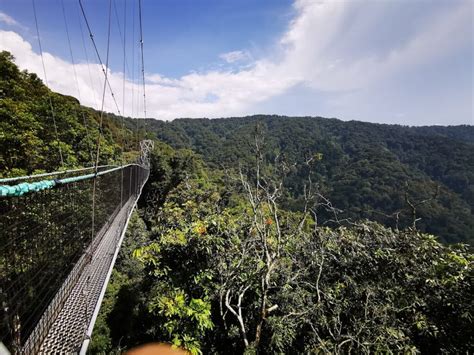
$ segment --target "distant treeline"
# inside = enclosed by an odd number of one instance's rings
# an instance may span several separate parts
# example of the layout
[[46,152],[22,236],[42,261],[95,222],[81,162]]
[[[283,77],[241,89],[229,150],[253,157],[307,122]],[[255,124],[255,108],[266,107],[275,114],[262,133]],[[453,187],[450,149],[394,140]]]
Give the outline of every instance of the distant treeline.
[[[303,187],[310,169],[312,180],[320,185],[321,192],[331,201],[332,205],[343,211],[340,215],[341,219],[348,218],[353,221],[366,218],[378,221],[392,227],[405,227],[413,224],[413,211],[410,205],[416,206],[416,228],[438,236],[444,243],[463,242],[474,244],[474,126],[424,127],[413,127],[367,123],[355,121],[346,122],[318,117],[256,116],[221,119],[179,119],[169,122],[153,120],[140,120],[140,126],[154,133],[156,137],[176,148],[188,148],[194,150],[212,167],[220,169],[234,169],[248,166],[254,157],[253,144],[256,128],[264,138],[265,158],[266,165],[270,166],[276,156],[287,161],[291,170],[284,182],[289,192],[282,203],[291,210],[301,210],[303,202]],[[317,153],[321,153],[321,159],[310,167],[304,164],[305,160]]]

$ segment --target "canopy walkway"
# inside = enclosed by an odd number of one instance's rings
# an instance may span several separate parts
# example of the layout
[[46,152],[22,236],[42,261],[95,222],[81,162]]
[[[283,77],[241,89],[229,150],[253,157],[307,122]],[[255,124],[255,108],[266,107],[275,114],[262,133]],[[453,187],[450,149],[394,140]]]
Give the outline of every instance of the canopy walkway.
[[10,352],[17,354],[52,353],[85,353],[107,284],[134,207],[149,176],[149,152],[153,146],[153,141],[141,141],[142,153],[138,163],[117,167],[106,166],[9,179],[0,180],[0,208],[0,303],[1,307],[0,330],[0,339]]
[[[110,0],[108,8],[107,42],[105,60],[101,56],[83,2],[79,0],[77,4],[99,65],[104,76],[98,121],[98,133],[95,157],[91,148],[91,160],[95,161],[94,167],[12,178],[0,179],[0,354],[7,352],[18,354],[57,353],[85,353],[115,261],[134,207],[149,176],[149,153],[153,147],[153,141],[145,140],[140,142],[141,156],[134,164],[117,166],[99,165],[105,101],[105,95],[108,90],[124,128],[126,85],[126,25],[127,11],[132,11],[132,40],[135,40],[135,16],[138,15],[139,43],[144,118],[147,117],[146,103],[141,0],[138,0],[138,8],[123,6],[124,18],[122,31],[115,4]],[[108,76],[113,3],[123,50],[122,112],[119,106]],[[45,85],[49,87],[35,1],[31,1]],[[68,19],[65,2],[61,2],[66,33],[79,101],[81,96],[68,27]],[[49,92],[45,95],[50,111],[54,137],[61,142],[52,98]],[[138,95],[135,107],[134,76],[132,63],[131,118],[135,117],[134,107],[138,108]],[[61,166],[65,166],[61,144],[57,144]],[[80,27],[86,61],[90,71],[82,27]],[[89,129],[83,113],[84,127],[88,136]],[[135,46],[131,46],[133,59]],[[124,142],[122,137],[122,154],[124,149]],[[139,137],[137,124],[137,142]]]

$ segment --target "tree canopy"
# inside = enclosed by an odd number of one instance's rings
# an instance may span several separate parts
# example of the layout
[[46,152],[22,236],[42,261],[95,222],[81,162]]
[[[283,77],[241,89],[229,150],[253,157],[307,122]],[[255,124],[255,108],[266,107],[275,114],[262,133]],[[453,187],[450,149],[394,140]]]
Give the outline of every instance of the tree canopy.
[[[20,71],[14,62],[14,58],[9,52],[3,51],[0,56],[0,173],[2,177],[29,175],[36,172],[49,172],[65,168],[92,166],[95,162],[96,149],[99,133],[99,113],[92,109],[81,106],[77,99],[56,93],[47,88],[36,74],[25,71]],[[119,122],[112,116],[106,115],[103,122],[99,163],[107,164],[120,162],[123,141],[125,152],[137,150],[136,138],[132,130],[122,131]],[[53,108],[51,111],[49,97]],[[64,160],[61,164],[61,154]]]
[[459,242],[474,243],[474,126],[430,127],[412,127],[378,124],[313,117],[293,117],[260,115],[238,118],[214,119],[180,119],[169,122],[149,120],[145,124],[158,138],[176,148],[186,148],[194,150],[213,168],[235,170],[240,166],[250,165],[254,157],[252,142],[256,124],[264,134],[267,162],[272,162],[276,156],[283,157],[293,165],[285,181],[288,193],[282,202],[285,208],[296,211],[302,209],[305,182],[309,167],[303,163],[313,154],[318,153],[323,157],[318,164],[311,167],[314,181],[318,182],[322,191],[334,206],[342,210],[340,217],[356,221],[362,219],[374,220],[391,227],[406,227],[412,224],[412,210],[408,201],[417,207],[417,229],[436,235],[441,241],[451,243]]
[[321,226],[312,213],[288,211],[279,207],[278,199],[284,196],[284,190],[272,176],[262,172],[259,179],[231,175],[205,167],[198,157],[185,150],[176,151],[162,145],[153,154],[151,179],[121,254],[121,261],[112,279],[91,350],[95,352],[107,352],[153,340],[168,342],[187,349],[192,353],[370,353],[379,352],[400,353],[463,353],[474,347],[472,284],[474,258],[466,245],[442,246],[435,237],[411,228],[395,230],[367,220],[337,227]]

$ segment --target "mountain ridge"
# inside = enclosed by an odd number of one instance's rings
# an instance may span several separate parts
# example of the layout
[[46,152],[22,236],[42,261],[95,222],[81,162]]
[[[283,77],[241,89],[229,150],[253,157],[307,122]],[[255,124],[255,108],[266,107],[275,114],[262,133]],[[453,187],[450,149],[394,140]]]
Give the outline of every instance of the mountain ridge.
[[[266,140],[266,153],[269,159],[277,154],[284,154],[293,163],[301,163],[303,154],[322,152],[323,159],[315,173],[329,198],[335,206],[345,210],[350,219],[370,218],[395,227],[395,222],[381,215],[391,215],[403,209],[405,215],[402,225],[408,226],[407,198],[418,202],[432,197],[439,185],[440,197],[419,208],[421,219],[419,225],[423,231],[439,235],[442,240],[451,242],[474,239],[473,211],[474,207],[474,125],[413,127],[314,117],[294,117],[271,115],[256,115],[252,116],[215,119],[178,119],[166,122],[150,119],[138,121],[141,128],[146,127],[157,138],[176,148],[187,148],[196,151],[210,166],[230,168],[249,163],[252,157],[252,141],[256,125],[260,125]],[[295,171],[286,182],[294,194],[293,198],[288,200],[286,206],[295,209],[300,209],[303,179],[300,171]]]

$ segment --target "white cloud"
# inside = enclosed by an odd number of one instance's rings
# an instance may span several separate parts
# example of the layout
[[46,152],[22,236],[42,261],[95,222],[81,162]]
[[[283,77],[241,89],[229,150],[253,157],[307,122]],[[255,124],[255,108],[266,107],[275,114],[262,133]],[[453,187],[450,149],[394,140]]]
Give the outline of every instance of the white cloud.
[[[295,0],[296,15],[279,41],[278,54],[254,60],[247,51],[235,51],[222,54],[220,58],[231,64],[244,60],[250,62],[246,67],[231,71],[222,69],[191,73],[178,78],[169,78],[157,73],[146,73],[148,116],[163,119],[170,119],[178,117],[224,117],[251,113],[261,103],[283,95],[294,87],[303,85],[312,90],[327,92],[345,92],[379,86],[388,78],[402,75],[406,69],[421,66],[470,42],[472,16],[470,10],[470,1],[455,1],[450,8],[427,15],[393,46],[387,45],[382,48],[377,44],[380,39],[371,39],[384,25],[394,3],[389,2],[361,1]],[[13,52],[20,67],[35,72],[42,78],[41,59],[32,49],[31,45],[15,32],[0,31],[0,48]],[[71,63],[45,52],[44,58],[50,86],[57,91],[78,97],[78,93]],[[83,104],[97,108],[103,82],[103,77],[97,64],[78,63],[75,67],[78,76],[80,95]],[[126,81],[125,115],[137,114],[141,108],[139,99],[142,86]],[[110,81],[121,108],[122,72],[109,72]],[[390,44],[390,36],[398,35],[399,28],[388,28],[385,40]],[[334,107],[346,104],[350,101],[331,96]],[[108,94],[106,109],[115,113],[115,107]],[[132,91],[136,95],[132,102]],[[402,1],[399,7],[407,5]]]
[[247,60],[251,58],[250,53],[246,51],[242,51],[238,50],[240,51],[233,51],[221,54],[219,57],[223,60],[230,64],[233,63],[242,61]]
[[19,26],[19,23],[14,19],[10,16],[2,12],[0,12],[0,22],[4,23],[11,26]]
[[0,11],[0,24],[3,24],[9,27],[15,27],[23,31],[27,31],[29,29],[28,28],[24,26],[12,17],[5,13]]

